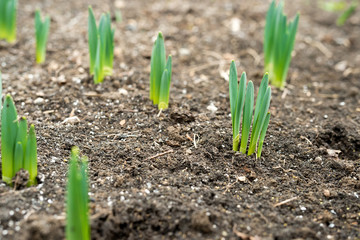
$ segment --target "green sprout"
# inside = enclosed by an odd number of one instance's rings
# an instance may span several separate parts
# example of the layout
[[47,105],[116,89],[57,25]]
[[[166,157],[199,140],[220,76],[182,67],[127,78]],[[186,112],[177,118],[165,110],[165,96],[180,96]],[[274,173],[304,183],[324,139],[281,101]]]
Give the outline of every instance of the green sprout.
[[75,146],[71,151],[71,156],[68,176],[67,191],[67,198],[66,207],[67,211],[66,224],[66,239],[69,240],[86,240],[90,239],[90,233],[88,201],[88,187],[87,166],[88,158],[85,156],[79,157],[79,148]]
[[[239,84],[238,81],[238,76],[235,63],[233,60],[230,66],[229,83],[229,92],[232,123],[233,135],[233,150],[238,152],[240,144],[240,152],[246,154],[250,132],[251,123],[253,122],[248,152],[248,156],[254,153],[257,146],[257,157],[260,158],[263,144],[270,119],[270,112],[268,112],[271,98],[271,89],[268,85],[268,73],[265,74],[262,80],[256,101],[255,110],[253,112],[254,98],[254,87],[252,81],[249,81],[246,87],[246,72],[242,73]],[[241,126],[241,141],[240,138],[240,124]],[[242,118],[242,124],[241,121],[241,116]]]
[[88,12],[89,12],[88,23],[88,40],[89,44],[90,66],[90,74],[94,74],[94,83],[97,84],[102,82],[105,76],[111,76],[113,71],[113,61],[114,53],[113,55],[114,47],[114,29],[111,29],[111,21],[109,13],[101,16],[100,20],[99,27],[97,27],[95,17],[93,11],[91,7],[89,7]]
[[27,121],[25,117],[21,117],[18,121],[17,111],[12,98],[9,94],[5,98],[4,105],[2,109],[1,124],[1,140],[2,170],[2,178],[7,184],[11,184],[11,180],[20,169],[23,168],[29,172],[29,179],[28,186],[35,185],[37,182],[36,178],[37,176],[37,143],[34,125],[31,125],[29,131]]
[[16,38],[16,22],[17,4],[17,0],[0,0],[0,39],[4,39],[10,43],[11,43],[15,42]]
[[151,59],[150,85],[150,98],[153,102],[153,104],[158,104],[159,111],[160,110],[168,108],[169,96],[170,86],[172,74],[172,57],[170,54],[166,62],[166,57],[164,41],[163,35],[160,31],[156,40],[153,45]]
[[38,63],[42,63],[45,61],[46,55],[46,48],[49,30],[50,24],[50,20],[49,16],[45,17],[44,21],[42,21],[40,12],[38,9],[35,13],[35,23],[36,43],[36,62]]
[[271,4],[266,16],[266,22],[264,36],[264,59],[265,71],[269,72],[272,85],[278,88],[282,89],[285,87],[287,75],[289,67],[291,60],[291,55],[294,45],[299,19],[299,14],[297,14],[293,21],[287,22],[287,17],[283,13],[283,2],[282,0],[277,7],[274,0]]
[[339,1],[324,1],[320,2],[320,7],[326,11],[333,12],[339,12],[341,13],[336,22],[337,25],[340,26],[344,25],[347,20],[354,14],[356,9],[359,4],[359,0],[353,0],[349,6],[345,0],[341,0]]

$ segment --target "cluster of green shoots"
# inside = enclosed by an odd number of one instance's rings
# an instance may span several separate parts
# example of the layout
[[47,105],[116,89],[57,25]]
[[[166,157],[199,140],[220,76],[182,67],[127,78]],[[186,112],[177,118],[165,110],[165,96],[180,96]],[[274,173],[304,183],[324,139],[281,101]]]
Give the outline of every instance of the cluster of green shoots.
[[72,148],[71,153],[70,164],[69,169],[67,186],[66,209],[67,213],[66,222],[66,240],[90,240],[90,233],[88,201],[88,183],[87,170],[88,158],[84,156],[80,157],[79,154],[79,148],[75,146]]
[[[252,81],[249,81],[246,87],[246,75],[244,71],[241,76],[239,84],[238,81],[238,76],[235,63],[233,60],[230,67],[229,84],[229,91],[232,122],[233,134],[233,150],[238,152],[240,142],[240,152],[246,154],[247,147],[252,119],[253,123],[248,151],[248,156],[254,153],[257,146],[257,158],[261,157],[262,148],[269,122],[270,118],[270,112],[268,112],[271,98],[271,89],[268,85],[268,74],[266,73],[263,78],[261,83],[256,101],[255,110],[253,114],[254,96],[254,87]],[[240,124],[241,126],[241,141],[240,138]],[[240,121],[242,116],[242,122]]]
[[88,21],[88,41],[89,45],[90,65],[90,74],[94,74],[94,83],[97,84],[102,82],[105,76],[111,76],[113,71],[114,33],[114,29],[111,29],[111,21],[109,13],[102,15],[100,19],[99,27],[97,27],[96,22],[93,11],[91,7],[89,7],[88,12],[89,12]]
[[271,4],[266,16],[266,23],[264,37],[264,61],[265,71],[270,73],[271,84],[278,88],[282,89],[285,87],[287,75],[289,67],[291,60],[291,56],[294,45],[298,25],[299,17],[298,13],[292,22],[287,23],[287,17],[283,13],[283,2],[282,0],[277,7],[274,0]]
[[4,39],[10,43],[11,43],[15,42],[16,38],[16,26],[17,0],[0,0],[0,39]]
[[13,100],[9,94],[5,98],[4,104],[1,115],[1,144],[2,166],[2,179],[8,184],[12,184],[12,179],[20,169],[26,169],[29,173],[29,179],[28,186],[36,184],[37,170],[37,145],[34,125],[31,125],[29,131],[26,118],[22,117],[18,120],[17,112]]
[[156,40],[153,45],[151,59],[150,85],[150,98],[153,102],[153,104],[158,104],[158,108],[161,110],[168,108],[169,96],[170,86],[172,74],[172,58],[170,54],[166,62],[166,55],[163,34],[159,32]]
[[44,21],[42,21],[40,12],[38,9],[35,13],[35,25],[36,45],[36,62],[38,63],[42,63],[45,61],[46,55],[46,48],[49,30],[50,24],[50,20],[49,16],[45,17]]

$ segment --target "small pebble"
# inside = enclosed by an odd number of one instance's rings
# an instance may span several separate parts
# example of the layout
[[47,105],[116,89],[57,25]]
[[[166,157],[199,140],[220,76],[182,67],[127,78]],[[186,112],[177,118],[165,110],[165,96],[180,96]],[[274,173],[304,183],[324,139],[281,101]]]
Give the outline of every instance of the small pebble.
[[40,97],[39,97],[34,100],[34,104],[42,104],[44,101],[44,99]]

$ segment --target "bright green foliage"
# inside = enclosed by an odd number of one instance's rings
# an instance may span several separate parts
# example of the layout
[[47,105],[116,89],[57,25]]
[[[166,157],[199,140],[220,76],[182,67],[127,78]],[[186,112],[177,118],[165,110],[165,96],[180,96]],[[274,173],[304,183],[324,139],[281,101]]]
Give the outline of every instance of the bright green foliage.
[[44,21],[41,20],[41,15],[39,10],[38,9],[35,13],[35,23],[36,43],[36,62],[38,63],[42,63],[45,61],[46,55],[46,48],[49,30],[50,24],[50,20],[49,16],[45,17]]
[[[233,150],[238,152],[240,142],[240,152],[246,154],[251,125],[253,122],[248,152],[248,156],[254,153],[258,142],[259,142],[257,154],[257,158],[261,156],[262,147],[270,119],[270,113],[268,112],[271,96],[271,89],[268,85],[268,74],[266,73],[263,78],[260,87],[256,101],[255,110],[253,112],[254,98],[254,87],[252,81],[249,81],[246,87],[246,75],[244,71],[241,76],[239,84],[235,63],[233,60],[230,67],[229,84],[229,91],[232,122],[233,134]],[[240,139],[240,125],[241,127],[241,142]],[[243,117],[241,123],[241,116]]]
[[288,70],[291,60],[291,55],[294,45],[299,19],[299,14],[297,14],[293,21],[287,22],[287,17],[283,13],[283,2],[282,0],[277,7],[274,0],[271,4],[266,16],[266,23],[264,37],[264,59],[265,71],[269,72],[272,85],[278,88],[282,89],[285,87]]
[[350,18],[351,15],[354,14],[356,9],[358,5],[358,3],[357,1],[353,1],[351,5],[339,16],[336,22],[337,25],[340,26],[344,25],[348,18]]
[[150,86],[150,98],[153,102],[153,104],[158,104],[159,110],[168,108],[169,96],[171,79],[172,75],[172,58],[170,54],[166,62],[166,55],[163,34],[159,32],[158,36],[153,46],[151,58]]
[[88,23],[88,40],[89,44],[90,66],[90,74],[94,74],[94,83],[96,84],[101,83],[106,75],[111,76],[113,71],[113,66],[114,34],[114,29],[111,29],[111,21],[109,13],[101,16],[100,20],[99,27],[97,27],[95,17],[93,11],[91,7],[89,7],[88,12],[89,12]]
[[359,4],[359,0],[353,0],[349,6],[346,0],[340,0],[338,1],[324,1],[320,2],[320,7],[326,11],[333,12],[339,12],[341,13],[336,22],[337,25],[340,26],[344,25],[347,20],[350,16],[354,14],[356,9]]
[[67,214],[66,221],[66,240],[86,240],[90,239],[90,229],[88,211],[89,213],[88,204],[88,187],[87,166],[88,158],[84,156],[80,158],[79,155],[79,147],[73,147],[71,151],[71,156],[68,177],[66,203]]
[[34,185],[36,184],[37,170],[37,145],[34,125],[31,125],[29,131],[27,129],[27,121],[25,117],[23,117],[18,120],[17,112],[13,100],[9,94],[5,98],[4,105],[2,109],[1,120],[1,144],[2,166],[2,180],[11,185],[11,179],[15,176],[16,172],[22,168],[29,172],[29,181],[28,186]]
[[17,4],[17,0],[0,0],[0,39],[4,39],[10,43],[13,43],[16,39],[16,22]]

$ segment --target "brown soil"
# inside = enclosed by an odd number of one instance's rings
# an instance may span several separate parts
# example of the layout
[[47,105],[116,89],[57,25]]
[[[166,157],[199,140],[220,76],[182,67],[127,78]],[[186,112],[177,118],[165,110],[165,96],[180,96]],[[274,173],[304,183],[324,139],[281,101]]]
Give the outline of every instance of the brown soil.
[[[98,18],[101,12],[116,9],[108,4],[97,1],[39,1],[19,1],[18,40],[15,45],[0,42],[0,61],[5,93],[12,93],[20,115],[26,115],[30,122],[35,124],[38,138],[39,172],[41,183],[34,187],[16,190],[0,183],[0,239],[63,239],[65,224],[65,190],[70,148],[76,144],[89,159],[91,223],[91,234],[93,239],[360,239],[360,67],[360,14],[355,14],[344,27],[335,27],[336,15],[321,11],[313,1],[293,1],[287,3],[286,12],[290,17],[300,10],[301,18],[287,87],[284,92],[274,89],[271,105],[271,119],[261,159],[233,153],[232,148],[232,134],[227,81],[223,78],[233,58],[237,61],[239,72],[246,71],[249,79],[259,86],[263,73],[262,38],[268,1],[164,1],[144,0],[116,2],[115,7],[120,8],[125,21],[112,24],[116,27],[114,75],[95,87],[88,73],[87,33],[87,7],[91,3]],[[167,51],[173,55],[173,80],[171,88],[170,108],[157,117],[158,111],[148,98],[150,56],[153,38],[159,29],[165,34]],[[46,64],[40,66],[34,65],[34,11],[38,8],[52,17]],[[212,103],[218,109],[213,113],[206,108]],[[241,20],[240,29],[231,29]]]

